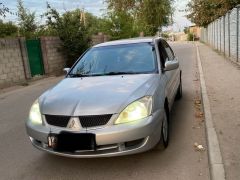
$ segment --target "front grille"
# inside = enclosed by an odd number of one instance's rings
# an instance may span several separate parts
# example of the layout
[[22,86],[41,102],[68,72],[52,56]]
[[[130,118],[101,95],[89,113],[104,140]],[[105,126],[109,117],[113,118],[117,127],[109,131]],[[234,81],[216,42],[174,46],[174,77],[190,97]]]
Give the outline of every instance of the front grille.
[[90,127],[101,126],[107,124],[110,119],[112,115],[110,114],[106,115],[100,115],[84,116],[80,116],[79,119],[82,126],[83,127],[85,128]]
[[66,116],[50,115],[45,115],[45,118],[48,124],[51,125],[61,127],[67,127],[68,121],[69,123],[70,116]]

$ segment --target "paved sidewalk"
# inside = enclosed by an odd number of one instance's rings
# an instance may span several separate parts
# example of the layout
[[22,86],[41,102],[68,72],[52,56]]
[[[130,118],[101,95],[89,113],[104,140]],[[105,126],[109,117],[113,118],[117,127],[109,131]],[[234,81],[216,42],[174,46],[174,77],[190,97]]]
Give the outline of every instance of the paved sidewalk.
[[210,102],[212,117],[213,121],[218,137],[222,154],[227,180],[239,180],[240,176],[240,110],[240,67],[237,65],[226,59],[221,55],[214,51],[209,47],[203,44],[199,43],[198,45],[200,54],[203,71],[206,83],[207,90]]

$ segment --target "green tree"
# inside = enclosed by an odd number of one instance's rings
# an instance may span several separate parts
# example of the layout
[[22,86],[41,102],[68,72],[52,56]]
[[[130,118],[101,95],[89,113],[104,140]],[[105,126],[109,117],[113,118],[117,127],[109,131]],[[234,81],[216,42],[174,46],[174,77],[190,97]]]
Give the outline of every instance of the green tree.
[[29,38],[33,37],[35,32],[37,28],[37,26],[35,12],[31,12],[23,6],[23,1],[21,0],[16,1],[18,2],[17,9],[18,7],[18,17],[20,32],[21,35],[27,37],[25,38]]
[[4,23],[1,19],[0,22],[0,35],[1,39],[3,37],[15,36],[17,35],[18,27],[11,22],[8,22]]
[[90,45],[90,35],[88,30],[92,25],[88,24],[86,20],[85,23],[81,20],[81,15],[82,11],[78,9],[73,11],[67,12],[66,12],[62,15],[59,14],[56,9],[51,7],[50,4],[47,4],[47,13],[46,11],[45,15],[47,18],[47,24],[50,29],[59,36],[63,43],[62,50],[66,53],[67,57],[67,66],[71,66],[76,60]]
[[[84,13],[85,15],[85,23],[84,25],[86,29],[89,36],[94,35],[92,34],[97,34],[98,32],[102,32],[106,30],[102,28],[103,23],[101,22],[105,20],[103,18],[99,18],[88,12],[81,12]],[[80,12],[82,11],[78,11]]]
[[171,16],[173,12],[173,10],[171,6],[171,2],[173,1],[165,0],[144,0],[139,12],[138,17],[139,15],[138,19],[140,22],[141,27],[145,33],[145,34],[150,35],[155,35],[159,27],[165,26],[171,23]]
[[98,18],[96,24],[94,25],[95,29],[95,33],[93,34],[99,33],[97,32],[102,32],[106,34],[111,35],[111,31],[112,33],[111,29],[112,25],[111,21],[108,17],[104,16],[105,17]]
[[134,24],[134,19],[132,15],[123,11],[115,11],[117,12],[112,12],[108,14],[109,18],[109,23],[105,25],[109,28],[107,29],[109,29],[107,33],[112,37],[112,40],[120,39],[129,38],[136,36],[137,36],[137,32],[135,28],[136,27]]
[[[113,17],[119,14],[126,14],[123,16],[118,16],[123,19],[123,22],[130,24],[131,22],[131,26],[132,28],[128,29],[128,30],[130,34],[128,35],[137,34],[134,32],[138,32],[138,33],[143,31],[145,35],[155,35],[159,27],[161,27],[169,24],[171,19],[171,15],[173,11],[172,4],[172,0],[106,0],[106,1],[108,5],[108,11]],[[124,19],[124,17],[128,17],[128,20]]]
[[189,32],[187,35],[187,40],[189,41],[193,41],[194,39],[194,34]]
[[206,26],[210,23],[214,21],[216,19],[224,15],[230,10],[240,3],[240,0],[192,0],[188,3],[187,8],[187,10],[189,13],[187,17],[194,23],[199,26]]

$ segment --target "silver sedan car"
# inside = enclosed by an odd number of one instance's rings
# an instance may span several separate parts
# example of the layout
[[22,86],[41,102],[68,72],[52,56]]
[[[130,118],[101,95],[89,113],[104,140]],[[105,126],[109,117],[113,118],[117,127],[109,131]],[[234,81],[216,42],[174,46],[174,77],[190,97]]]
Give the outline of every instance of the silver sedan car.
[[164,148],[168,147],[169,137],[169,116],[174,100],[181,98],[182,94],[181,71],[179,67],[179,63],[173,51],[166,41],[161,38],[138,38],[108,42],[96,45],[90,49],[76,61],[72,68],[66,68],[67,73],[65,78],[54,87],[48,90],[37,99],[33,104],[30,110],[29,117],[26,122],[26,129],[32,144],[37,148],[53,154],[70,157],[104,157],[126,155],[138,153],[146,151],[158,146]]

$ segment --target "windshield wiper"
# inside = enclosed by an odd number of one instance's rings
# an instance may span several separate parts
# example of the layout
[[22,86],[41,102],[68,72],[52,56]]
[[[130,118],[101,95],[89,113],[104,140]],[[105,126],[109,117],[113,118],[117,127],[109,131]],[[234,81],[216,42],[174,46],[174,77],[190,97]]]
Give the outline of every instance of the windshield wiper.
[[99,76],[114,75],[119,75],[134,74],[141,74],[138,72],[128,71],[130,72],[111,72],[100,74],[68,74],[69,76],[73,78],[76,77],[86,77]]
[[120,75],[133,74],[141,74],[138,72],[128,71],[130,72],[112,72],[104,73],[104,75]]
[[87,77],[92,75],[84,74],[68,74],[69,76],[74,78],[75,77]]

